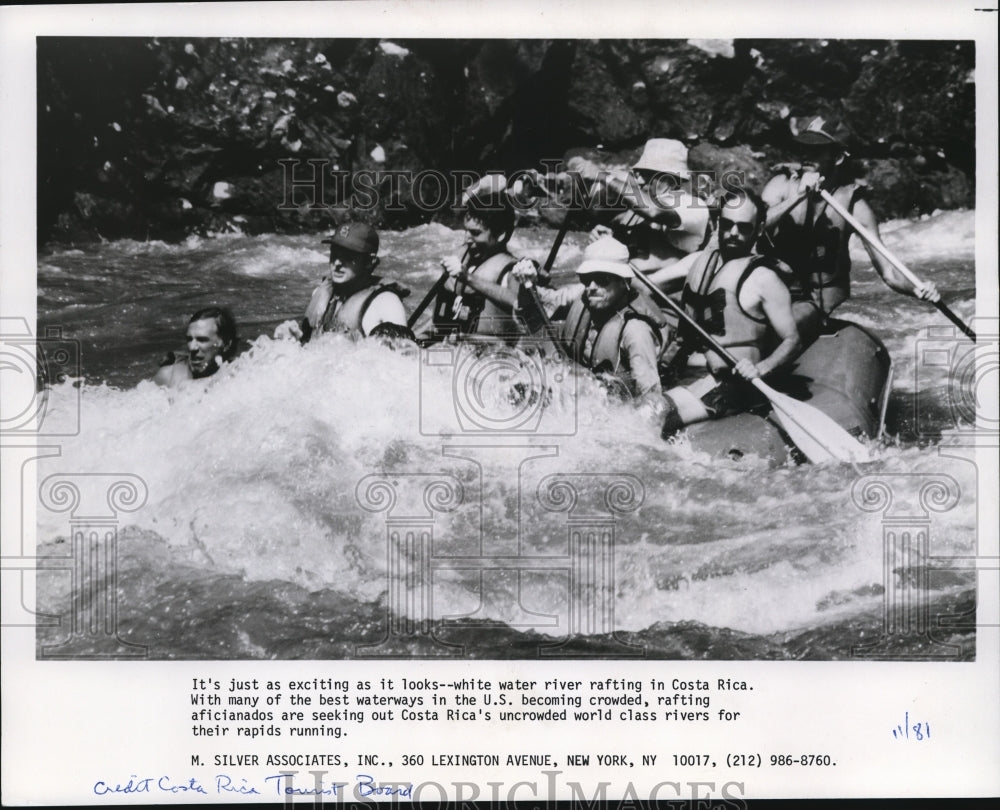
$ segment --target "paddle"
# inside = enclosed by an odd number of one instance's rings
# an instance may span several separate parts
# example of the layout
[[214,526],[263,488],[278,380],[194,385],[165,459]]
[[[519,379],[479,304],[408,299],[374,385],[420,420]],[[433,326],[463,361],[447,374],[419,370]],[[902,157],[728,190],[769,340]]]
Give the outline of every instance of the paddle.
[[435,298],[449,278],[449,274],[445,271],[435,282],[411,314],[407,321],[407,326],[412,329],[423,312],[433,299]]
[[[555,350],[561,357],[567,357],[566,351],[547,316],[533,281],[528,279],[521,282],[518,294],[518,309],[525,321],[525,325],[530,335],[534,335],[543,331],[549,339]],[[547,274],[551,270],[559,250],[568,230],[569,218],[568,213],[558,231],[543,268],[543,272]]]
[[[449,274],[446,270],[435,282],[424,297],[411,314],[407,321],[408,328],[412,329],[423,312],[440,291],[449,278]],[[464,262],[468,254],[469,247],[466,247],[462,257],[462,262]]]
[[[819,193],[831,208],[835,211],[874,249],[878,252],[916,287],[924,283],[914,274],[872,233],[864,226],[826,190],[820,189]],[[934,302],[935,307],[940,311],[968,337],[976,343],[976,333],[967,325],[942,301]]]
[[[848,462],[867,461],[870,457],[868,449],[826,414],[815,408],[775,390],[758,377],[750,381],[771,403],[778,421],[784,431],[810,462],[817,463],[833,460]],[[700,336],[732,369],[738,361],[677,304],[638,271],[633,268],[634,275],[654,294],[674,311],[678,317],[695,330]]]

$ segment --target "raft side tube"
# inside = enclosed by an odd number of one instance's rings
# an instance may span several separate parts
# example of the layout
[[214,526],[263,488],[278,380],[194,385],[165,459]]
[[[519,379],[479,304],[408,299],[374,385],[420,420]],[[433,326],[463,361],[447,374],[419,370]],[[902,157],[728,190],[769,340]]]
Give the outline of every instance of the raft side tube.
[[[789,374],[774,383],[774,387],[824,412],[852,435],[877,438],[882,432],[886,399],[891,379],[892,361],[882,341],[868,330],[852,322],[831,320],[826,329],[792,365]],[[782,432],[766,417],[745,413],[689,426],[686,431],[692,447],[717,457],[733,459],[752,454],[767,459],[775,466],[785,463],[788,457],[787,442]]]
[[822,411],[853,435],[877,438],[882,432],[883,407],[892,365],[889,353],[880,339],[859,325],[844,321],[830,321],[827,330],[792,364],[789,374],[774,386]]

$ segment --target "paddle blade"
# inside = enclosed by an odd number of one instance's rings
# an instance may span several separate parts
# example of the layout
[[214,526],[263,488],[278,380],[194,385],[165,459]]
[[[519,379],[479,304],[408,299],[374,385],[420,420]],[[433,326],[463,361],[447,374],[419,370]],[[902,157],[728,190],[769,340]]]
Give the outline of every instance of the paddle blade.
[[814,407],[778,392],[759,379],[753,382],[771,402],[775,417],[783,430],[808,460],[814,463],[833,461],[860,463],[871,460],[869,449],[826,414]]

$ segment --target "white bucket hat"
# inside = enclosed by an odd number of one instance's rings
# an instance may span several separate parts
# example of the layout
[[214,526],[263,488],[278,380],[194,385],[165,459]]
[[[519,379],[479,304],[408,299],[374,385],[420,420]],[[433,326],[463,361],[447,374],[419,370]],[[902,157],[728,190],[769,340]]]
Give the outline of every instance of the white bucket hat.
[[600,273],[608,273],[626,279],[633,279],[634,273],[629,263],[629,252],[626,246],[612,237],[603,237],[587,245],[583,254],[583,261],[577,270],[578,276]]
[[644,170],[662,173],[667,173],[685,177],[690,173],[687,161],[688,149],[682,142],[672,139],[657,138],[648,140],[645,145],[642,153],[632,168],[636,170]]

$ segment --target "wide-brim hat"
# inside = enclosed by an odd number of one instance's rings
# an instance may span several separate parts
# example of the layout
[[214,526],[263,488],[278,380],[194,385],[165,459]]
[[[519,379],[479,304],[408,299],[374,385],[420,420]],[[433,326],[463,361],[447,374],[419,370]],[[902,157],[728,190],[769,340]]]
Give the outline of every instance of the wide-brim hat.
[[350,251],[365,254],[378,254],[380,241],[377,231],[366,223],[346,223],[339,226],[332,234],[322,241],[322,243],[340,247]]
[[626,279],[633,279],[634,273],[629,263],[629,254],[628,249],[625,245],[611,237],[603,237],[588,245],[584,251],[583,260],[577,270],[577,275],[582,276],[599,273],[606,273]]
[[791,117],[789,124],[793,139],[797,142],[806,145],[818,146],[831,144],[846,148],[851,137],[850,131],[842,121],[817,115],[813,116]]
[[688,176],[690,172],[687,161],[688,149],[682,142],[672,139],[658,138],[648,140],[645,145],[642,154],[633,166],[633,170],[643,170],[661,173],[668,173],[684,177]]

